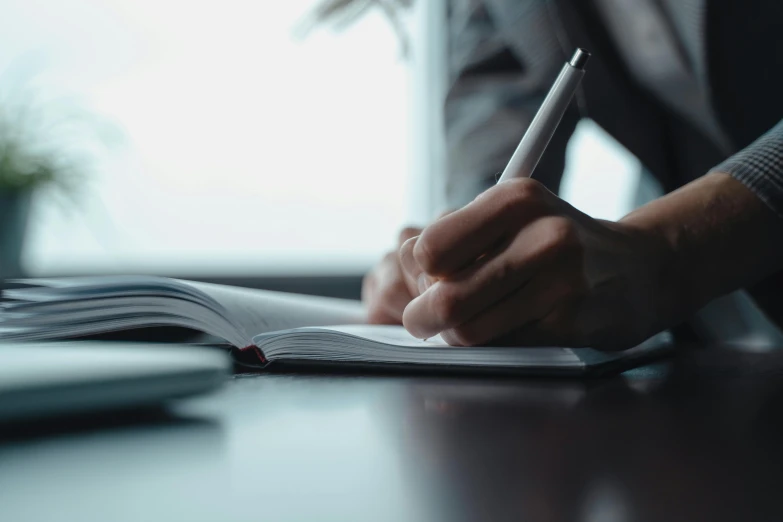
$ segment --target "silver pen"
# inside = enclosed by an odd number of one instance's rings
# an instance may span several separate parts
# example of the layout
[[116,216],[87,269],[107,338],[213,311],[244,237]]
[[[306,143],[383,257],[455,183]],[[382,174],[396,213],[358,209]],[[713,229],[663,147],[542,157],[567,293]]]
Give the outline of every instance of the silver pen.
[[570,61],[565,64],[524,135],[498,182],[518,177],[530,177],[537,166],[573,97],[585,73],[584,68],[591,54],[584,49],[578,48]]

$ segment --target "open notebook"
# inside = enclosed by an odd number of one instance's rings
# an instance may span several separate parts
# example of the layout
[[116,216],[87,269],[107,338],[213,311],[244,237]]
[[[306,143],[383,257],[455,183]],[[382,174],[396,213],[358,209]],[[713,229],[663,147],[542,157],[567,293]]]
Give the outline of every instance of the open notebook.
[[450,347],[438,337],[423,341],[412,337],[402,327],[367,325],[362,305],[355,301],[315,297],[233,287],[150,276],[98,277],[25,280],[26,287],[4,291],[0,311],[0,340],[27,341],[73,338],[146,327],[172,326],[194,329],[223,339],[237,348],[245,360],[251,355],[259,365],[279,366],[314,365],[378,365],[386,367],[487,370],[523,373],[585,373],[627,368],[668,351],[672,344],[667,335],[661,335],[623,353],[604,353],[589,349],[494,347]]

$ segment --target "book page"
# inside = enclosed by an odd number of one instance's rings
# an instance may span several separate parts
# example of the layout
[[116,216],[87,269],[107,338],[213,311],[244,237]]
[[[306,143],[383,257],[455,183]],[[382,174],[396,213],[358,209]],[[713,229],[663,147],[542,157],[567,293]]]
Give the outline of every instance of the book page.
[[401,326],[385,325],[338,325],[340,326],[308,327],[259,335],[254,338],[255,345],[262,350],[269,360],[282,359],[400,363],[427,364],[540,368],[583,368],[584,363],[571,349],[556,347],[524,347],[490,346],[458,347],[447,345],[440,336],[425,340],[415,338]]
[[186,282],[212,297],[225,308],[226,317],[247,335],[247,344],[251,343],[252,338],[256,335],[273,331],[309,326],[319,326],[349,324],[366,324],[366,312],[362,304],[358,301],[320,297],[227,286],[196,282]]
[[[71,328],[78,332],[79,326],[96,306],[114,310],[109,316],[123,316],[131,310],[137,315],[142,311],[148,311],[146,319],[137,319],[138,325],[145,325],[157,314],[185,317],[198,329],[223,338],[241,348],[250,344],[253,336],[271,331],[308,326],[320,326],[338,324],[359,324],[367,322],[363,306],[357,301],[307,296],[149,276],[102,276],[53,279],[37,279],[20,281],[32,287],[6,290],[2,296],[15,302],[2,304],[4,326],[11,328],[10,319],[20,319],[27,315],[40,316],[58,314],[62,322],[74,323]],[[69,315],[78,310],[86,313],[82,315]],[[41,324],[46,327],[46,320],[39,320]]]
[[620,352],[603,352],[590,348],[542,347],[485,346],[481,347],[457,348],[448,345],[439,335],[426,340],[422,340],[414,337],[403,326],[379,325],[342,325],[325,328],[320,328],[316,330],[335,332],[348,335],[360,339],[402,348],[435,349],[455,349],[463,351],[474,350],[496,350],[513,351],[531,357],[549,358],[553,360],[557,358],[579,360],[589,365],[594,365],[618,359],[632,357],[654,350],[660,351],[671,344],[671,335],[667,332],[663,332],[654,336],[637,346]]
[[360,338],[385,344],[403,347],[422,348],[450,347],[439,335],[425,340],[419,339],[410,334],[406,329],[400,326],[384,325],[342,325],[338,326],[332,326],[327,330],[348,334]]

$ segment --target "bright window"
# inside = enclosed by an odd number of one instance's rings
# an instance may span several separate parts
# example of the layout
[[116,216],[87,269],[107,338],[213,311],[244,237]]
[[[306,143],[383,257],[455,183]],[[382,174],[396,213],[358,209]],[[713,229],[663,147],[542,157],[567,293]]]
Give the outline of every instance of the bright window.
[[313,0],[229,0],[196,2],[185,0],[5,0],[0,19],[0,70],[26,64],[40,68],[37,81],[80,96],[97,112],[120,124],[126,137],[124,148],[114,150],[93,178],[80,209],[64,213],[45,193],[37,198],[24,257],[27,268],[35,275],[66,272],[257,273],[304,271],[327,272],[363,269],[388,248],[405,218],[409,176],[409,71],[394,33],[380,14],[372,14],[346,33],[319,30],[303,41],[292,30],[313,5]]

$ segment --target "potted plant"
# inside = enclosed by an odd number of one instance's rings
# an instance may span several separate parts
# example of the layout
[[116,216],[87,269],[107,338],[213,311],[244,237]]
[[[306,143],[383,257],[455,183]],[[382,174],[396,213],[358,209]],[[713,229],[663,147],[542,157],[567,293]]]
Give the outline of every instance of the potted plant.
[[83,104],[72,98],[48,98],[39,91],[29,88],[10,96],[0,96],[0,279],[22,275],[21,256],[24,245],[31,205],[34,195],[41,190],[53,190],[56,195],[76,203],[78,194],[83,186],[100,150],[116,139],[118,133],[109,123],[89,112]]

